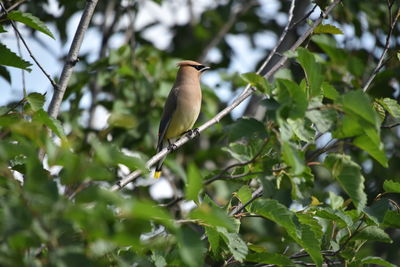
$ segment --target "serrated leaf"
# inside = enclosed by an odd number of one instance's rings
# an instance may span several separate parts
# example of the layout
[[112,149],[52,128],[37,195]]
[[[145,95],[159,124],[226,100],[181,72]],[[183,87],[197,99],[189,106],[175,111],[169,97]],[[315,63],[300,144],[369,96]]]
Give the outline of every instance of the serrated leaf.
[[314,30],[314,34],[325,34],[323,33],[330,34],[342,34],[344,33],[340,29],[333,25],[329,24],[319,24]]
[[376,241],[381,242],[390,243],[394,242],[392,240],[386,232],[377,226],[369,226],[364,229],[360,231],[357,235],[354,235],[353,239],[358,240]]
[[205,231],[207,238],[207,239],[214,254],[217,254],[219,249],[220,243],[220,236],[218,232],[212,227],[205,227]]
[[[277,82],[277,91],[276,100],[282,105],[280,109],[280,114],[285,114],[285,116],[280,116],[284,119],[290,118],[292,119],[303,118],[307,108],[308,102],[306,94],[300,87],[298,84],[290,80],[284,79],[277,79],[276,84]],[[287,112],[282,112],[282,109],[287,109]]]
[[292,144],[288,142],[284,142],[282,145],[282,154],[283,158],[287,165],[291,167],[290,172],[295,175],[300,175],[305,170],[305,166],[304,153],[303,153]]
[[54,35],[53,35],[44,22],[43,22],[38,18],[29,13],[27,13],[16,10],[16,11],[9,12],[7,16],[8,19],[20,22],[47,35],[54,39],[55,39]]
[[271,87],[267,80],[262,76],[256,73],[245,73],[240,75],[240,77],[246,82],[252,86],[255,87],[263,93],[267,94],[271,94]]
[[26,61],[17,55],[5,46],[4,44],[0,43],[0,65],[8,66],[26,70],[30,72],[32,70],[29,68],[32,64],[27,61]]
[[364,266],[368,264],[372,264],[381,266],[386,267],[395,267],[397,266],[379,257],[371,256],[369,256],[361,260],[361,264]]
[[349,195],[357,209],[359,211],[363,210],[366,204],[367,197],[364,191],[364,182],[365,180],[361,173],[361,167],[357,164],[351,160],[350,156],[341,154],[331,153],[326,157],[324,164],[331,172],[333,177],[337,180],[344,191]]
[[216,229],[221,235],[223,239],[227,245],[234,258],[238,261],[241,262],[246,258],[248,252],[248,248],[245,242],[241,239],[239,235],[235,233],[231,233],[226,230],[226,228],[221,227],[217,227]]
[[43,108],[45,101],[45,96],[39,93],[30,93],[26,98],[29,104],[30,104],[33,111],[37,111]]
[[33,118],[34,121],[38,121],[42,123],[52,130],[57,136],[63,140],[66,140],[66,137],[63,128],[61,124],[58,120],[54,118],[49,116],[47,112],[46,112],[42,109],[41,109],[34,113]]
[[390,208],[389,200],[384,198],[381,199],[373,202],[371,206],[365,208],[365,212],[372,221],[377,225],[382,223],[384,219],[384,217],[386,213]]
[[400,106],[396,100],[394,99],[388,98],[384,98],[377,101],[395,118],[399,119],[400,117]]
[[400,214],[398,211],[394,211],[388,210],[385,215],[383,221],[384,225],[388,225],[388,226],[400,228]]
[[376,144],[375,143],[369,136],[365,135],[362,135],[355,138],[352,143],[358,147],[365,151],[369,154],[376,160],[384,167],[387,168],[388,166],[388,160],[382,143]]
[[198,195],[200,191],[202,188],[202,178],[198,169],[194,163],[189,164],[187,180],[188,179],[186,186],[186,193],[185,195],[186,199],[191,200],[198,202]]
[[[252,197],[252,192],[249,186],[247,185],[243,185],[235,194],[238,199],[239,199],[242,204],[244,204],[249,201]],[[251,207],[251,203],[247,208],[245,209],[250,209]]]
[[341,227],[347,227],[351,226],[352,222],[352,221],[351,217],[350,217],[339,210],[334,210],[330,208],[326,207],[324,208],[320,208],[316,211],[315,215],[318,217],[328,219],[333,221],[337,223]]
[[385,192],[392,193],[400,193],[400,183],[391,180],[387,180],[385,181],[384,182],[383,187],[385,191]]
[[236,225],[233,218],[227,215],[227,213],[216,207],[211,206],[205,203],[201,203],[200,206],[191,211],[188,218],[200,220],[201,222],[210,226],[215,226],[213,227],[219,226],[223,227],[227,229],[231,232],[235,231],[236,227]]
[[247,255],[246,260],[247,261],[258,263],[267,264],[274,264],[280,266],[295,266],[295,265],[287,256],[275,253],[262,252],[260,253],[256,253]]
[[313,54],[304,48],[301,47],[297,49],[298,53],[298,57],[297,59],[304,71],[308,87],[308,98],[314,97],[320,95],[321,87],[322,82],[324,77],[322,74],[321,65],[317,63]]

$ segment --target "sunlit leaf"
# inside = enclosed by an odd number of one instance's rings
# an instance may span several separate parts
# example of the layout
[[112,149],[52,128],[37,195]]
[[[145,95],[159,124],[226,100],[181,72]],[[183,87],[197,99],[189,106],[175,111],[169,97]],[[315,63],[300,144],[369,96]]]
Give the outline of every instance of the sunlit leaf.
[[29,13],[22,12],[17,10],[8,13],[7,16],[8,19],[20,22],[47,35],[54,39],[55,39],[54,35],[51,32],[44,22],[43,23],[40,19]]

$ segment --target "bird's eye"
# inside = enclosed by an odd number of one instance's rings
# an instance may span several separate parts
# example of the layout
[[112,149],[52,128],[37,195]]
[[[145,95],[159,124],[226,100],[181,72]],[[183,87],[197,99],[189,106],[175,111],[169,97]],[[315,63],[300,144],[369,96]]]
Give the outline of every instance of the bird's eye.
[[206,67],[203,65],[189,65],[191,66],[197,70],[199,71],[203,69],[204,68]]

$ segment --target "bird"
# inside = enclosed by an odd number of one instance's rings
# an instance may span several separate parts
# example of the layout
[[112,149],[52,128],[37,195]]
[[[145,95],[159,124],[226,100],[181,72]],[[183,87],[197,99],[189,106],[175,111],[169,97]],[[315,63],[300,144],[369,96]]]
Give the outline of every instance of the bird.
[[[177,63],[179,68],[175,82],[167,98],[163,111],[159,126],[157,148],[157,153],[163,149],[166,140],[169,144],[168,148],[174,150],[172,149],[170,139],[179,137],[183,134],[196,132],[196,130],[191,130],[199,115],[201,107],[202,95],[200,84],[200,75],[211,68],[195,61],[189,60],[185,60]],[[160,178],[164,157],[156,165],[154,174],[154,178]]]

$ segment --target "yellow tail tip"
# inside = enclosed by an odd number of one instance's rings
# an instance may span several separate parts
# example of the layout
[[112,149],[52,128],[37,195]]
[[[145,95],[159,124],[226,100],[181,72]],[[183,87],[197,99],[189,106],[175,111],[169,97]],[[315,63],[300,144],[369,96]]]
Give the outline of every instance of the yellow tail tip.
[[161,174],[161,171],[156,171],[155,170],[154,175],[153,177],[157,179],[160,178]]

